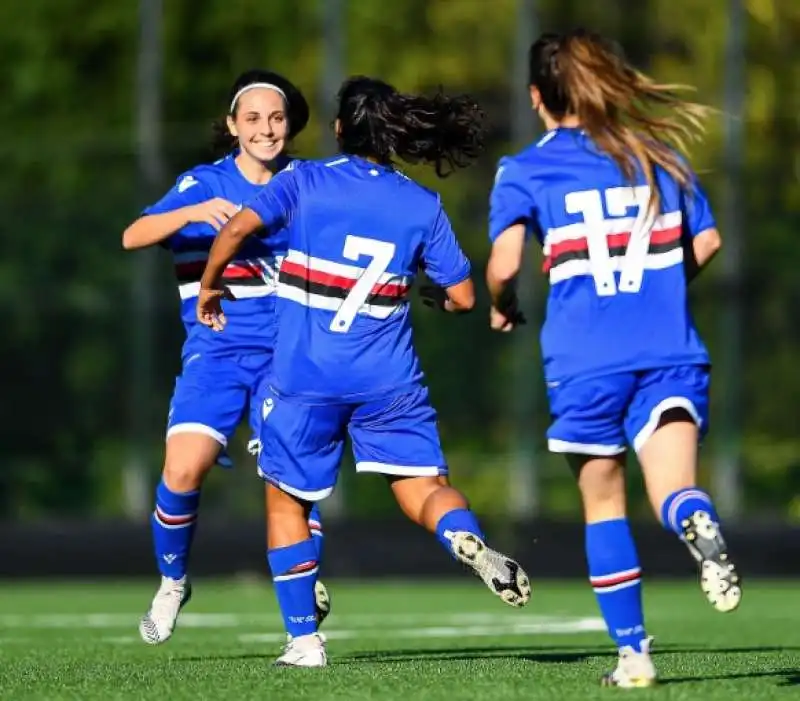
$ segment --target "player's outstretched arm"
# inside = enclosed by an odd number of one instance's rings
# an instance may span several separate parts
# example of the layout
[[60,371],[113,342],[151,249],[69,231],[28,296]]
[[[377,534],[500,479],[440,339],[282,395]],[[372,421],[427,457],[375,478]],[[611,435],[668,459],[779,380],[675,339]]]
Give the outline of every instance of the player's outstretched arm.
[[123,231],[122,242],[123,249],[132,250],[148,247],[164,241],[190,223],[207,223],[217,231],[236,214],[237,208],[234,204],[222,198],[213,198],[208,200],[161,213],[147,214],[138,218]]
[[245,208],[235,215],[218,233],[210,250],[208,260],[200,284],[201,289],[198,296],[197,317],[199,321],[217,331],[222,331],[226,321],[221,306],[221,299],[227,295],[221,284],[223,272],[239,251],[246,239],[262,226],[262,220],[256,212],[249,208]]
[[690,282],[697,277],[700,273],[716,255],[722,247],[722,240],[719,231],[715,228],[711,228],[703,231],[695,236],[691,240],[691,245],[686,252],[686,271],[687,281]]
[[524,317],[517,308],[517,298],[515,290],[515,282],[521,266],[526,238],[526,229],[524,224],[515,224],[503,231],[493,242],[486,274],[486,280],[491,300],[490,323],[492,329],[504,332],[512,331],[519,323],[525,323]]

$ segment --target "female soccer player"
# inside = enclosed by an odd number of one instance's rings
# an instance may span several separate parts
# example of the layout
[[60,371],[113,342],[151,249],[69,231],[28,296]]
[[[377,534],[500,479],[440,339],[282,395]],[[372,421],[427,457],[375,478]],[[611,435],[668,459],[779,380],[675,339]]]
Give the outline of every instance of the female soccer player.
[[[231,90],[226,118],[216,125],[215,145],[226,155],[212,164],[195,167],[178,178],[176,185],[123,233],[123,248],[134,249],[158,244],[172,251],[181,300],[182,318],[188,334],[182,350],[183,370],[177,381],[169,409],[164,468],[152,520],[154,548],[162,582],[149,610],[140,622],[140,633],[145,643],[160,644],[171,638],[179,612],[192,595],[186,569],[198,513],[201,485],[214,463],[229,464],[225,449],[244,415],[248,414],[253,431],[257,437],[261,406],[254,396],[271,363],[274,338],[274,298],[277,263],[275,256],[286,252],[285,236],[274,230],[266,241],[255,237],[221,276],[230,294],[240,300],[228,310],[232,320],[225,334],[216,334],[196,322],[194,309],[201,275],[216,231],[292,160],[285,153],[290,140],[305,128],[310,113],[303,94],[286,78],[268,71],[252,70],[239,75]],[[325,587],[318,583],[317,594],[320,618],[328,614],[329,604]],[[316,510],[308,523],[321,549],[321,528]]]
[[619,648],[620,663],[604,682],[625,687],[650,685],[656,678],[643,621],[639,562],[626,517],[624,475],[626,447],[636,450],[651,503],[665,526],[683,540],[699,564],[701,586],[711,604],[719,611],[735,610],[741,598],[740,580],[730,559],[711,498],[696,486],[697,447],[708,425],[709,356],[695,328],[688,308],[687,285],[720,248],[720,237],[706,197],[688,165],[672,150],[698,134],[705,109],[676,97],[676,86],[658,84],[629,65],[613,46],[597,36],[579,31],[564,35],[545,34],[530,48],[530,93],[533,107],[548,131],[536,144],[500,162],[490,205],[491,254],[486,277],[493,302],[490,324],[497,331],[513,330],[518,312],[512,290],[527,239],[534,235],[543,247],[551,287],[541,341],[552,420],[548,433],[550,451],[565,454],[577,477],[586,519],[586,548],[590,579],[610,633]]
[[269,555],[277,596],[291,642],[277,664],[313,667],[326,665],[325,645],[317,633],[313,594],[317,562],[305,517],[311,505],[333,492],[348,430],[353,443],[357,471],[385,474],[400,506],[409,518],[436,534],[449,553],[468,566],[505,602],[516,607],[528,602],[531,585],[518,563],[486,546],[482,532],[463,495],[440,480],[447,471],[436,423],[412,340],[408,293],[420,264],[435,283],[446,290],[445,310],[465,312],[475,305],[469,262],[459,247],[438,195],[419,186],[392,166],[392,159],[433,164],[440,177],[471,162],[483,146],[482,112],[469,98],[438,94],[432,98],[402,94],[380,80],[357,77],[342,85],[335,128],[342,155],[328,160],[292,164],[220,230],[202,278],[197,318],[205,325],[220,330],[226,321],[221,308],[223,272],[253,231],[288,227],[289,250],[280,268],[277,305],[278,327],[271,384],[264,406],[259,467],[268,484]]

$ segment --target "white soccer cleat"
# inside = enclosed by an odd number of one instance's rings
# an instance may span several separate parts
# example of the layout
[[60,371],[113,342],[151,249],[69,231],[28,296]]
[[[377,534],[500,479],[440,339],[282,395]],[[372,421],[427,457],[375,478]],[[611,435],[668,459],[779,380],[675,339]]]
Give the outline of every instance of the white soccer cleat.
[[283,650],[283,654],[274,662],[274,666],[303,667],[327,667],[327,656],[324,637],[317,633],[310,634],[289,639]]
[[314,587],[315,601],[315,611],[316,613],[318,626],[321,626],[325,619],[327,618],[331,611],[331,599],[328,591],[325,585],[319,580],[317,580]]
[[531,588],[528,576],[516,561],[490,548],[479,538],[472,533],[460,531],[454,533],[451,538],[452,548],[457,559],[471,568],[484,582],[490,590],[510,606],[519,607],[523,606],[530,600]]
[[190,600],[192,592],[191,584],[186,576],[178,580],[162,577],[162,582],[153,600],[149,611],[142,617],[139,627],[140,636],[146,644],[156,645],[166,642],[172,636],[178,616],[182,608]]
[[683,532],[682,539],[699,566],[701,587],[708,600],[717,611],[728,612],[735,610],[740,604],[742,593],[741,582],[735,566],[731,560],[726,545],[719,528],[719,524],[714,521],[708,512],[698,510],[688,518],[683,520],[681,524]]
[[614,686],[622,688],[641,688],[653,686],[657,683],[657,673],[650,655],[650,646],[653,638],[649,637],[641,643],[641,651],[636,651],[632,646],[625,646],[619,650],[619,660],[615,670],[603,676],[601,680],[601,686]]

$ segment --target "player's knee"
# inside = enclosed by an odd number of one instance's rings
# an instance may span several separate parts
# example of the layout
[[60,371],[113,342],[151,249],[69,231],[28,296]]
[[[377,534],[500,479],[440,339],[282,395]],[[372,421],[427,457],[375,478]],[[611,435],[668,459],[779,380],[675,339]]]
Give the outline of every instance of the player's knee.
[[211,465],[200,460],[187,457],[179,457],[173,456],[164,463],[163,480],[170,490],[176,492],[184,492],[196,490],[200,488]]
[[610,507],[615,504],[624,504],[625,487],[624,468],[621,462],[614,458],[585,458],[579,461],[573,461],[573,469],[577,475],[578,484],[585,505],[605,505]]
[[174,492],[184,492],[196,490],[201,487],[206,471],[200,466],[195,464],[183,463],[166,463],[163,474],[163,480],[169,489]]
[[218,441],[210,436],[203,434],[186,432],[173,434],[167,439],[165,464],[163,474],[163,478],[168,487],[174,491],[187,491],[200,489],[206,475],[216,462],[222,447]]

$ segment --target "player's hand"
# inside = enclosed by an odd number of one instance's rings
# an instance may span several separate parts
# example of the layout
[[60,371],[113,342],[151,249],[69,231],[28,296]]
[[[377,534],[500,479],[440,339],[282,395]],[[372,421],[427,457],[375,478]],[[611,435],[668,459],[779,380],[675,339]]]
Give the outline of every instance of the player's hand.
[[518,326],[527,323],[525,317],[519,309],[519,303],[515,289],[511,286],[507,286],[500,297],[490,310],[490,326],[492,330],[506,333],[512,331]]
[[490,310],[490,326],[492,330],[507,333],[512,331],[518,326],[527,323],[523,314],[519,311],[516,296],[510,296],[504,300],[501,306],[492,306]]
[[515,326],[514,322],[493,306],[490,310],[490,326],[492,330],[508,333],[514,330]]
[[223,198],[214,198],[186,208],[187,219],[189,222],[204,223],[208,224],[218,231],[238,212],[237,206]]
[[447,311],[446,304],[448,296],[444,288],[431,284],[429,285],[422,285],[419,289],[419,294],[422,299],[423,304],[429,307],[438,309],[443,311]]
[[222,331],[226,324],[226,318],[221,303],[223,299],[227,299],[231,300],[235,299],[232,294],[227,288],[219,289],[213,289],[201,288],[198,296],[197,309],[196,315],[199,322],[217,332]]

